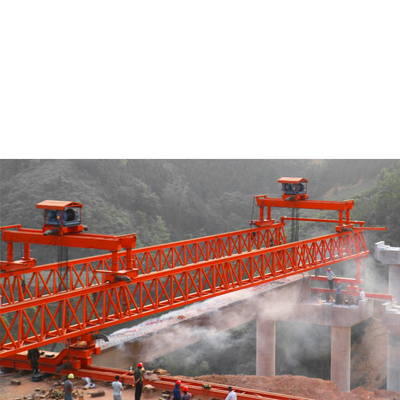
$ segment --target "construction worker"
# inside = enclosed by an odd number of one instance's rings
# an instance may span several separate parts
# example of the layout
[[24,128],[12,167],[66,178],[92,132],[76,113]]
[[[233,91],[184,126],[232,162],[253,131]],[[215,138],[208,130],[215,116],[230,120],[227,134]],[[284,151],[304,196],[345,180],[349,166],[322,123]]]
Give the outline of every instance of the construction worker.
[[192,396],[191,393],[188,393],[188,387],[186,386],[184,387],[183,388],[183,395],[181,396],[181,400],[190,400]]
[[175,386],[173,390],[173,399],[176,400],[181,400],[181,395],[180,388],[181,382],[179,379],[177,382],[176,380]]
[[337,281],[338,287],[337,285],[336,296],[336,304],[340,304],[342,303],[341,296],[341,286],[340,281]]
[[134,372],[134,378],[135,394],[135,400],[140,400],[142,392],[143,386],[143,374],[144,368],[143,363],[139,362]]
[[333,290],[333,283],[334,279],[336,276],[330,268],[328,268],[327,271],[327,278],[329,286],[329,289],[332,290]]
[[120,379],[119,375],[117,375],[115,376],[115,380],[116,381],[112,382],[113,392],[113,400],[122,400],[122,394],[123,386],[121,382],[120,383]]
[[73,386],[72,381],[71,383],[70,379],[74,379],[74,376],[71,372],[68,376],[68,378],[64,383],[64,400],[73,400],[72,394]]
[[231,386],[229,387],[228,388],[229,392],[225,400],[237,400],[237,396],[235,392],[233,390]]
[[365,300],[365,293],[363,289],[364,288],[360,288],[360,300]]
[[[37,348],[36,348],[28,350],[27,356],[29,361],[30,361],[32,373],[33,374],[39,373],[38,362],[40,355],[39,349]],[[44,353],[45,352],[41,353],[44,354]]]

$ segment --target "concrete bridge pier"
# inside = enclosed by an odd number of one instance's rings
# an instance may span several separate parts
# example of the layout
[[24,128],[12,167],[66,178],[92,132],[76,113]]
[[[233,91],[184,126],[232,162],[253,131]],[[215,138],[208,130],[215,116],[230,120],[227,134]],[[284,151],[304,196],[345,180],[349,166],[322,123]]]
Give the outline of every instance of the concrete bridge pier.
[[350,392],[351,384],[351,328],[373,316],[373,300],[367,299],[359,302],[358,306],[349,306],[324,303],[319,304],[303,302],[298,304],[292,317],[291,320],[303,323],[327,326],[331,327],[331,376],[330,380],[344,393]]
[[400,391],[400,334],[394,334],[389,331],[388,334],[388,339],[387,362],[387,390],[394,391]]
[[330,380],[336,384],[341,392],[350,393],[350,384],[351,348],[351,327],[345,327],[331,326],[331,378]]
[[265,319],[261,317],[257,318],[256,339],[256,376],[275,376],[275,372],[276,336],[276,321]]
[[400,307],[397,305],[400,300],[400,248],[385,245],[385,242],[375,243],[375,259],[385,264],[389,264],[389,294],[393,295],[395,301],[384,304],[385,310],[383,314],[383,321],[388,330],[387,368],[387,390],[394,391],[400,391]]

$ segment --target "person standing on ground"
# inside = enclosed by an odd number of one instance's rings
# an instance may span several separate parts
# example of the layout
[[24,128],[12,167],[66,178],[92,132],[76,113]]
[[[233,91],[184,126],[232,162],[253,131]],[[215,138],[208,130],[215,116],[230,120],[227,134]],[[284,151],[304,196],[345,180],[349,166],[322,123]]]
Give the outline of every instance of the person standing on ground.
[[336,292],[336,304],[340,304],[342,303],[341,296],[341,286],[340,281],[337,282],[338,284]]
[[332,290],[333,290],[333,283],[334,279],[336,276],[330,268],[328,268],[327,271],[327,278],[329,286],[329,289]]
[[117,375],[115,376],[115,380],[116,381],[112,382],[113,392],[113,400],[122,400],[122,394],[123,386],[121,382],[120,383],[120,379],[119,375]]
[[181,400],[181,395],[180,388],[181,382],[179,379],[177,382],[176,380],[175,386],[173,390],[173,399],[176,400]]
[[72,381],[71,383],[70,379],[74,379],[74,376],[71,372],[68,376],[68,378],[64,383],[64,400],[73,400],[72,394],[73,386]]
[[364,288],[360,288],[360,300],[365,300],[365,293],[363,289]]
[[140,400],[142,392],[143,386],[143,363],[139,362],[137,367],[134,372],[134,378],[135,394],[135,400]]
[[235,392],[233,390],[231,386],[229,387],[228,388],[229,392],[225,400],[237,400],[237,396]]
[[188,387],[186,386],[184,387],[183,388],[183,395],[181,396],[181,400],[190,400],[192,396],[191,393],[188,393]]
[[39,372],[38,364],[39,356],[40,358],[40,353],[38,348],[28,350],[27,358],[30,362],[31,366],[32,374],[35,374]]

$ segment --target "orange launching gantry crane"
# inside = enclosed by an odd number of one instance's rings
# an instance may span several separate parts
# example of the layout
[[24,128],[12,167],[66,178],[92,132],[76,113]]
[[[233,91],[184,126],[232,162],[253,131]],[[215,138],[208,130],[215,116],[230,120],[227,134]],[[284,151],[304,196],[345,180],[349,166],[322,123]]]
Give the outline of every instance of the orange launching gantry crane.
[[[345,278],[340,280],[350,283],[347,293],[357,295],[361,281],[361,263],[369,255],[363,235],[365,229],[387,229],[364,227],[364,222],[350,220],[350,213],[355,201],[317,201],[308,199],[306,178],[281,178],[283,198],[255,197],[259,212],[259,219],[252,222],[249,229],[144,248],[135,249],[136,235],[111,236],[86,233],[81,220],[82,205],[74,202],[45,201],[36,206],[45,211],[45,222],[42,230],[26,229],[16,225],[1,228],[2,240],[7,242],[7,261],[0,262],[0,293],[2,300],[0,311],[0,356],[2,366],[14,366],[23,359],[26,350],[62,341],[68,346],[54,359],[41,366],[41,370],[53,373],[62,366],[74,370],[75,375],[79,376],[79,369],[90,366],[92,353],[99,353],[94,340],[101,338],[101,329],[193,303],[348,260],[356,260],[356,278]],[[328,210],[338,211],[338,220],[303,218],[298,220],[337,223],[335,232],[324,236],[288,243],[284,232],[286,216],[277,221],[271,219],[271,207]],[[106,250],[108,254],[40,266],[30,256],[30,244],[88,248]],[[24,254],[21,260],[13,261],[13,243],[24,243]]]
[[[66,247],[71,247],[97,249],[111,251],[111,271],[103,271],[112,282],[119,276],[137,276],[137,270],[132,268],[131,257],[130,258],[131,250],[135,247],[136,239],[136,234],[118,236],[91,234],[82,233],[88,229],[81,222],[81,216],[82,204],[73,202],[47,200],[40,203],[35,206],[39,209],[44,209],[44,224],[42,230],[30,229],[25,229],[18,225],[4,227],[0,228],[2,232],[2,240],[7,242],[7,262],[0,262],[1,270],[9,272],[21,270],[25,270],[36,267],[36,260],[30,257],[30,244],[51,245]],[[21,260],[13,261],[13,243],[24,243],[24,255]],[[123,248],[126,249],[128,256],[125,270],[119,270],[117,252]]]
[[[271,218],[271,208],[274,207],[284,208],[303,209],[326,210],[338,211],[338,220],[329,220],[328,222],[337,222],[336,232],[342,232],[350,228],[354,228],[354,225],[359,225],[363,227],[364,222],[356,221],[350,221],[350,211],[354,205],[354,200],[342,201],[332,201],[308,200],[307,189],[307,180],[303,178],[282,178],[277,181],[282,184],[282,188],[283,194],[281,199],[277,198],[270,198],[265,195],[255,197],[260,213],[259,220],[251,222],[257,226],[267,226],[275,223]],[[310,221],[327,222],[327,219],[314,219],[310,218],[306,219],[302,218],[301,221]],[[267,206],[267,218],[264,220],[264,210]],[[364,230],[367,228],[361,228]]]

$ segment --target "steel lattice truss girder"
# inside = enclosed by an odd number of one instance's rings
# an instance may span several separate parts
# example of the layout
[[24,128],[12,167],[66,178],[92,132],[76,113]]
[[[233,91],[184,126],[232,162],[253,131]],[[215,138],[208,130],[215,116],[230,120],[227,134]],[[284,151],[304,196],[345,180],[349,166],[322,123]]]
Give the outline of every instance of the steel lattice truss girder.
[[[277,224],[271,229],[260,228],[256,229],[251,229],[167,244],[132,250],[133,265],[139,270],[139,274],[145,274],[197,262],[214,259],[263,247],[269,247],[271,239],[276,243],[287,243],[282,224]],[[23,270],[6,273],[0,273],[0,289],[3,297],[2,301],[3,305],[13,304],[27,300],[31,300],[61,293],[104,283],[104,277],[97,271],[111,271],[111,254],[97,256],[36,267],[29,270]],[[126,268],[126,263],[127,252],[117,252],[118,264],[122,269]]]
[[284,224],[279,223],[272,226],[272,229],[249,229],[206,237],[199,239],[194,239],[168,244],[154,246],[143,249],[136,249],[131,251],[134,258],[134,264],[139,271],[144,274],[162,270],[166,268],[172,268],[211,259],[214,259],[263,247],[270,247],[271,241],[275,244],[287,243],[284,230]]
[[[269,235],[258,235],[259,243],[264,242],[261,248],[247,247],[239,253],[223,255],[219,258],[194,262],[181,266],[182,259],[176,264],[162,264],[155,272],[143,273],[128,284],[124,282],[112,283],[102,282],[96,273],[96,269],[109,267],[106,257],[96,257],[76,261],[83,265],[80,270],[74,262],[69,262],[64,271],[60,272],[58,264],[48,266],[36,267],[28,283],[22,284],[22,272],[1,274],[1,289],[3,293],[12,290],[13,295],[8,294],[0,311],[8,320],[1,319],[1,345],[0,358],[6,357],[24,350],[79,336],[86,333],[210,298],[347,260],[366,257],[368,254],[362,230],[354,233],[338,233],[298,242],[270,247],[265,247]],[[235,246],[229,246],[226,241],[223,247],[225,252],[234,251]],[[119,262],[124,263],[125,253],[121,253]],[[255,238],[262,229],[255,229],[256,235],[250,234]],[[53,284],[60,277],[62,284]],[[186,261],[193,261],[190,256]],[[167,251],[171,251],[171,244]]]

